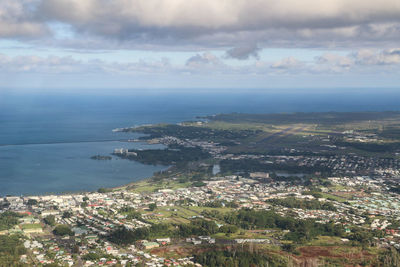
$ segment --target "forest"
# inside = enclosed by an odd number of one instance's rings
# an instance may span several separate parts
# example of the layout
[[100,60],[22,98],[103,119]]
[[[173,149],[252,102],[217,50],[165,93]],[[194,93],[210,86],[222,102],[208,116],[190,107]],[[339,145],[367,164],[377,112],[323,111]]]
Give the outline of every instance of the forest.
[[255,266],[262,267],[281,267],[287,266],[288,262],[284,259],[280,257],[272,256],[265,253],[259,252],[251,252],[247,249],[243,249],[233,248],[229,250],[218,250],[218,248],[199,254],[195,255],[195,261],[206,267],[220,267],[218,266],[235,267],[239,266],[242,267],[251,267]]
[[294,208],[308,210],[324,210],[335,211],[337,210],[335,206],[332,203],[328,202],[322,202],[318,200],[301,200],[294,197],[287,197],[289,198],[277,199],[271,199],[266,202],[268,202],[272,204],[277,205],[283,206],[289,208]]
[[0,235],[0,266],[11,266],[16,267],[23,266],[23,265],[20,261],[20,255],[24,255],[26,251],[21,240],[20,236],[16,235]]
[[23,216],[16,213],[7,211],[8,212],[0,213],[0,231],[5,230],[7,230],[11,228],[15,225],[18,224],[18,219]]
[[330,169],[326,167],[317,165],[312,167],[306,166],[302,166],[286,164],[267,164],[260,161],[256,159],[242,159],[238,160],[221,160],[220,163],[221,173],[232,173],[255,172],[269,172],[282,171],[290,173],[302,173],[311,174],[317,172],[324,174],[330,173]]
[[176,137],[180,139],[192,139],[210,141],[219,142],[237,140],[241,140],[255,135],[261,132],[260,130],[228,130],[216,129],[205,127],[187,126],[171,124],[166,125],[162,125],[146,126],[127,130],[130,131],[139,132],[147,135],[140,139],[148,139],[157,138],[165,136],[172,136]]
[[117,154],[121,157],[126,158],[140,162],[145,164],[158,165],[176,165],[183,166],[187,163],[191,161],[196,161],[209,158],[210,154],[204,151],[198,147],[179,147],[175,148],[158,149],[138,150],[129,150],[129,152],[134,152],[137,154],[128,156]]

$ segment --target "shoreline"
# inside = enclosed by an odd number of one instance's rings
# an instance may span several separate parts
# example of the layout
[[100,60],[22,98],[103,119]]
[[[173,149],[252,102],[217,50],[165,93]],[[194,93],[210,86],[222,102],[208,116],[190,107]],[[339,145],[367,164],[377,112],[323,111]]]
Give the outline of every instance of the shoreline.
[[27,195],[21,194],[19,195],[9,194],[2,196],[1,197],[1,198],[14,197],[20,197],[24,198],[35,197],[50,196],[54,195],[55,196],[76,195],[92,193],[98,193],[97,191],[101,188],[103,188],[107,190],[111,190],[108,192],[112,192],[124,189],[127,187],[134,185],[138,183],[144,182],[153,178],[153,176],[149,177],[146,177],[142,179],[119,186],[113,187],[100,187],[93,191],[88,190],[82,191],[61,192],[59,193],[54,192],[50,193],[36,194],[31,194]]
[[[92,190],[79,190],[56,192],[49,192],[30,194],[5,194],[1,197],[12,196],[21,196],[25,197],[34,196],[64,195],[71,195],[88,193],[92,192],[96,192],[100,188],[104,188],[113,191],[120,190],[136,184],[142,182],[147,181],[154,178],[155,170],[152,175],[147,175],[143,177],[138,177],[137,180],[131,181],[127,181],[120,185],[108,187],[104,187],[98,186]],[[315,115],[316,114],[329,114],[333,113],[343,115],[349,113],[351,114],[374,115],[373,117],[378,117],[382,114],[389,114],[393,113],[398,116],[400,113],[399,111],[387,111],[385,112],[323,112],[305,113],[283,114],[278,114],[280,116],[288,116],[290,117],[294,115],[302,116],[311,114]],[[235,113],[231,113],[230,116],[234,115],[239,117],[252,116],[266,116],[270,115],[277,116],[277,114],[272,113],[257,114]],[[129,142],[124,139],[123,140],[119,139],[120,140],[106,140],[86,141],[70,142],[72,143],[95,142],[115,142],[122,141]],[[145,144],[151,145],[151,141],[144,139],[139,139],[136,141]],[[210,117],[214,118],[220,116],[229,116],[229,114],[215,114],[204,117]],[[154,126],[157,124],[147,124],[139,126],[134,126],[135,129],[146,126]],[[161,171],[166,171],[172,167],[170,166],[164,166]],[[126,127],[122,128],[118,128],[118,130],[127,130],[134,128],[132,127]],[[53,144],[66,143],[71,143],[69,142],[58,142],[56,143],[52,142]],[[36,143],[39,144],[52,144],[50,143]],[[3,146],[5,145],[0,145],[0,147]],[[111,131],[117,130],[115,129]],[[185,121],[181,122],[184,123]]]

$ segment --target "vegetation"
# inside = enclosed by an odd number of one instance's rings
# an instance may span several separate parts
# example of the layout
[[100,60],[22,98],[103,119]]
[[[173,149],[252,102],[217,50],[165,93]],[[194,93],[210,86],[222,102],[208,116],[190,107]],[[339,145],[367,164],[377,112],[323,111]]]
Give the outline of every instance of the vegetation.
[[117,244],[130,244],[135,242],[139,240],[155,238],[166,237],[184,237],[204,235],[211,235],[219,232],[224,233],[233,233],[237,231],[237,226],[227,226],[219,229],[215,222],[202,219],[195,219],[190,222],[191,223],[185,224],[174,225],[161,223],[162,224],[154,224],[149,227],[138,228],[133,230],[126,229],[125,227],[121,227],[112,232],[108,237],[109,240]]
[[221,121],[235,123],[258,123],[278,125],[295,124],[302,123],[317,124],[332,125],[349,123],[363,121],[380,120],[400,117],[400,112],[391,112],[321,112],[304,113],[300,112],[296,113],[255,114],[241,114],[237,113],[227,114],[222,114],[206,117],[209,119],[216,121]]
[[254,135],[260,132],[260,130],[228,130],[214,129],[206,127],[191,126],[183,125],[178,125],[171,124],[167,125],[158,125],[147,127],[141,127],[134,129],[129,129],[126,131],[132,131],[139,132],[149,135],[143,138],[147,139],[156,138],[167,136],[174,136],[181,139],[191,139],[211,141],[217,142],[227,140],[240,140]]
[[130,220],[134,219],[139,220],[143,220],[140,212],[136,211],[135,210],[134,208],[130,207],[124,207],[119,210],[120,213],[126,215],[126,219]]
[[64,211],[62,217],[63,218],[71,218],[73,214],[71,211]]
[[22,255],[26,253],[26,251],[20,238],[18,235],[0,235],[0,266],[22,266],[24,265],[20,263],[19,259],[20,255]]
[[393,152],[398,151],[400,148],[400,142],[396,142],[376,143],[372,143],[354,142],[336,141],[334,145],[346,147],[351,147],[360,150],[368,152],[382,153]]
[[284,259],[280,257],[274,256],[261,252],[250,252],[246,250],[239,250],[235,248],[229,250],[224,250],[214,249],[201,254],[195,255],[195,261],[199,263],[203,266],[210,267],[225,266],[230,267],[234,267],[239,266],[244,267],[257,266],[261,267],[288,266],[288,262]]
[[209,158],[210,156],[209,152],[204,152],[201,148],[197,147],[175,147],[177,148],[159,149],[137,150],[129,150],[129,152],[134,152],[137,154],[128,156],[120,155],[118,156],[126,157],[133,160],[146,164],[159,165],[174,165],[176,164],[183,165],[191,161],[196,161]]
[[27,203],[27,204],[31,206],[36,205],[37,205],[38,201],[35,199],[29,199]]
[[113,190],[106,188],[100,188],[96,191],[99,193],[105,193],[110,192]]
[[331,171],[326,167],[317,165],[313,167],[292,165],[288,164],[280,164],[264,163],[258,160],[254,159],[241,159],[239,160],[222,160],[220,163],[221,172],[224,173],[252,172],[269,172],[282,171],[290,173],[313,173],[317,172],[324,173],[328,173]]
[[43,219],[45,223],[51,226],[54,226],[56,224],[55,217],[54,215],[49,215],[47,216]]
[[150,211],[154,211],[157,207],[158,206],[154,203],[150,203],[152,204],[149,204],[149,209]]
[[384,267],[395,266],[400,266],[400,252],[394,248],[392,246],[390,249],[383,251],[385,252],[380,255],[380,262]]
[[337,210],[335,206],[332,203],[328,202],[323,202],[316,200],[300,200],[294,197],[287,197],[289,198],[279,199],[271,199],[266,202],[268,202],[275,205],[278,205],[290,208],[304,209],[313,210],[324,210],[335,211]]
[[97,155],[89,157],[94,160],[110,160],[113,158],[110,156],[104,156],[100,155]]
[[84,255],[82,258],[83,260],[90,261],[96,261],[100,259],[101,258],[107,258],[108,256],[107,254],[101,253],[89,252],[89,253]]
[[165,237],[169,236],[173,234],[171,229],[169,225],[165,224],[155,224],[148,228],[144,227],[145,228],[139,228],[132,230],[126,229],[125,227],[121,227],[112,232],[108,237],[111,242],[122,245],[125,244],[131,244],[139,240],[160,237]]
[[230,213],[224,216],[226,222],[244,229],[255,229],[278,228],[284,230],[289,230],[290,232],[285,235],[285,238],[297,242],[304,242],[313,239],[319,235],[332,236],[343,236],[344,230],[342,226],[331,223],[325,224],[318,223],[311,219],[305,220],[298,219],[288,216],[284,217],[272,211],[259,210],[261,211],[254,210],[242,209],[238,211]]
[[59,224],[61,225],[57,225],[54,229],[53,232],[55,235],[62,236],[70,235],[70,236],[74,235],[74,234],[70,227],[67,225]]
[[13,212],[7,211],[8,212],[1,213],[0,216],[0,231],[5,230],[7,230],[18,224],[18,219],[23,216]]
[[218,227],[214,221],[209,221],[201,219],[195,219],[197,220],[192,220],[190,224],[183,224],[179,225],[178,235],[181,237],[195,236],[204,235],[210,235],[214,234],[218,232]]
[[229,202],[217,200],[213,201],[210,201],[205,203],[204,205],[205,207],[218,208],[226,207],[231,208],[236,208],[239,206],[234,202]]

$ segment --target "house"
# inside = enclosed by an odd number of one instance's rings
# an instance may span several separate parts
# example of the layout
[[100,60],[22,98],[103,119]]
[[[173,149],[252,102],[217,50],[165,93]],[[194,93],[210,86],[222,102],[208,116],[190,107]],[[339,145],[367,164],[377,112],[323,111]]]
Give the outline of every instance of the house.
[[156,242],[146,242],[148,241],[142,243],[143,250],[144,249],[150,249],[159,247],[159,244]]
[[162,244],[160,245],[165,245],[171,243],[171,239],[169,238],[158,238],[160,239],[156,239],[157,243]]

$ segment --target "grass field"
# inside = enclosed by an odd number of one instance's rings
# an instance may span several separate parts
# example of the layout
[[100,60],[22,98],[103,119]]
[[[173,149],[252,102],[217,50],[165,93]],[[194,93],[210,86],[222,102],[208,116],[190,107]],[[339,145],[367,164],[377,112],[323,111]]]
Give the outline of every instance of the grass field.
[[147,179],[142,181],[130,184],[125,187],[128,189],[134,192],[140,193],[147,192],[151,193],[161,189],[172,189],[172,190],[180,188],[184,188],[190,186],[191,182],[181,183],[177,181],[168,180],[164,180],[159,182],[155,182],[151,180]]
[[[152,217],[149,221],[155,223],[165,222],[176,223],[189,223],[192,218],[198,217],[202,217],[202,211],[210,211],[214,210],[222,214],[232,211],[234,209],[228,208],[214,208],[204,207],[182,206],[169,206],[165,207],[158,207],[153,213],[158,214]],[[209,218],[214,219],[215,218]]]
[[42,228],[41,224],[37,223],[38,224],[22,224],[21,227],[23,230],[28,229],[40,229]]
[[321,194],[324,198],[328,199],[332,199],[339,202],[343,202],[341,203],[348,201],[349,199],[342,197],[341,197],[328,193],[321,192]]

